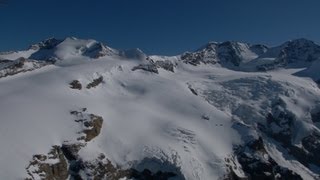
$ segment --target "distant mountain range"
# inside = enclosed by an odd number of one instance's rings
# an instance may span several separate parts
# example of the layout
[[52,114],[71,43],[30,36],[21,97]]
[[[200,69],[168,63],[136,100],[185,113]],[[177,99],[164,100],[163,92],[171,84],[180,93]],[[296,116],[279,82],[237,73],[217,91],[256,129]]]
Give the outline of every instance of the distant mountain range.
[[312,41],[305,39],[292,40],[275,47],[231,41],[223,42],[210,42],[197,50],[173,56],[147,55],[139,49],[125,50],[117,50],[95,40],[84,40],[71,37],[61,40],[53,38],[32,45],[26,50],[0,53],[0,179],[45,179],[49,180],[60,179],[208,179],[230,180],[241,179],[320,179],[320,46]]

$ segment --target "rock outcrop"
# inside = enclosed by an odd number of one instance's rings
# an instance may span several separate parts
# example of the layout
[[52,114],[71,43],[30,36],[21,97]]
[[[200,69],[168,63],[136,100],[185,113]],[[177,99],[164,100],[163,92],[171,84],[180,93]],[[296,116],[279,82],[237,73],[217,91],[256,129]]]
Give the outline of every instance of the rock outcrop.
[[93,88],[97,86],[103,82],[103,76],[101,76],[95,79],[93,79],[93,81],[88,84],[87,84],[86,88],[89,89]]
[[155,61],[149,57],[146,58],[147,62],[146,64],[141,64],[132,68],[132,71],[141,70],[147,71],[149,72],[158,74],[159,72],[159,68],[163,69],[167,71],[174,72],[174,68],[175,66],[171,61],[167,60],[161,61],[162,60],[156,61]]
[[60,146],[54,145],[56,146],[52,146],[50,152],[47,154],[40,154],[34,155],[32,160],[26,169],[29,176],[26,180],[36,180],[40,179],[49,180],[67,179],[69,175],[67,159],[66,159]]
[[70,83],[69,84],[71,89],[76,89],[81,90],[82,89],[82,85],[78,80],[74,80]]
[[42,67],[51,64],[46,62],[41,62],[29,59],[23,58],[19,58],[19,59],[11,61],[12,60],[0,60],[0,78],[8,76],[10,76],[25,72],[32,71],[38,69]]

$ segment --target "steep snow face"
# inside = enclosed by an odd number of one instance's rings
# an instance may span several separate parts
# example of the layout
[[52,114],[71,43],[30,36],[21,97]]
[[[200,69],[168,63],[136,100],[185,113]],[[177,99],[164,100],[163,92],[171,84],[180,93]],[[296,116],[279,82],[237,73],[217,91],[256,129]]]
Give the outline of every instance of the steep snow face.
[[[222,43],[210,43],[195,52],[172,57],[158,56],[147,56],[141,50],[125,51],[117,51],[93,40],[81,40],[73,38],[68,38],[63,41],[48,40],[32,47],[33,54],[42,53],[43,57],[56,57],[56,61],[49,63],[47,58],[36,60],[29,59],[7,60],[0,60],[0,143],[0,178],[5,179],[21,179],[26,178],[37,179],[48,176],[89,179],[93,177],[115,178],[170,177],[177,179],[220,179],[249,178],[319,179],[320,159],[319,153],[320,147],[320,89],[312,79],[319,77],[318,60],[312,60],[313,66],[306,68],[295,68],[291,67],[263,72],[242,72],[241,67],[247,65],[254,68],[261,54],[270,53],[269,49],[261,45],[251,46],[247,44],[230,42]],[[26,52],[18,52],[14,55],[24,56]],[[301,47],[296,44],[289,47]],[[59,174],[54,170],[59,168]]]

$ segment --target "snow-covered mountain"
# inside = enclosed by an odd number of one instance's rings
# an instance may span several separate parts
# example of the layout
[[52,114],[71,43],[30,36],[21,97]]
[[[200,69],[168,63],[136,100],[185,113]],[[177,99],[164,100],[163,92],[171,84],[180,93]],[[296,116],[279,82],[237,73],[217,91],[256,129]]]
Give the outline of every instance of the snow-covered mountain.
[[97,41],[68,38],[61,40],[51,38],[33,45],[27,50],[0,53],[0,179],[193,179],[313,179],[320,179],[320,45],[305,39],[292,40],[276,47],[270,47],[239,42],[211,42],[193,52],[188,52],[175,56],[148,56],[139,49],[125,50],[117,50]]

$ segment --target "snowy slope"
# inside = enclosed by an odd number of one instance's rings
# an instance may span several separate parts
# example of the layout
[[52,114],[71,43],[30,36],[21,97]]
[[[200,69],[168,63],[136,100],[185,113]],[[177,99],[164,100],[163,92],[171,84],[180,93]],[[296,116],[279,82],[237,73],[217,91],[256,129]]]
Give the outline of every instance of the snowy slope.
[[[219,43],[210,43],[199,50],[174,57],[148,56],[138,49],[126,51],[112,49],[94,40],[83,40],[68,37],[64,40],[50,39],[32,46],[29,50],[11,53],[2,53],[0,57],[4,61],[0,67],[0,72],[14,72],[0,78],[0,143],[0,179],[49,179],[54,177],[59,179],[80,177],[86,179],[102,177],[107,179],[130,178],[142,179],[150,177],[178,179],[230,179],[234,178],[309,179],[319,179],[320,169],[320,157],[318,153],[320,149],[320,90],[314,80],[319,77],[319,65],[310,67],[306,61],[305,66],[294,67],[286,66],[270,71],[258,71],[252,64],[260,58],[270,57],[266,54],[274,50],[265,46],[233,42]],[[26,58],[22,67],[11,66],[20,56]],[[313,49],[309,51],[316,57],[317,44],[309,44]],[[299,52],[299,63],[307,56]],[[320,64],[315,58],[311,63]],[[250,65],[250,71],[244,67]],[[297,53],[291,53],[291,58]]]

